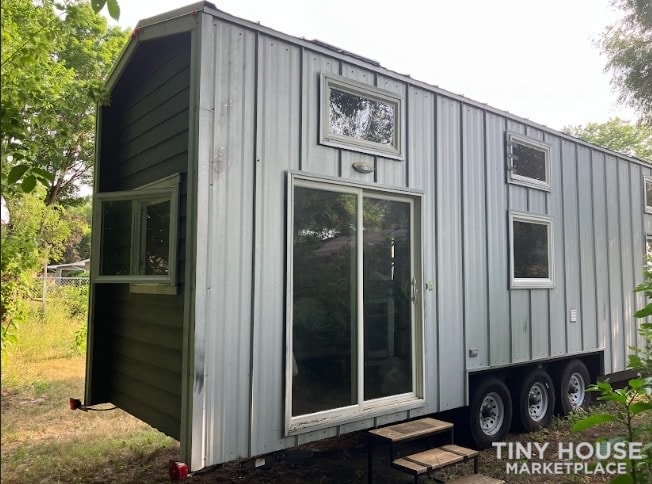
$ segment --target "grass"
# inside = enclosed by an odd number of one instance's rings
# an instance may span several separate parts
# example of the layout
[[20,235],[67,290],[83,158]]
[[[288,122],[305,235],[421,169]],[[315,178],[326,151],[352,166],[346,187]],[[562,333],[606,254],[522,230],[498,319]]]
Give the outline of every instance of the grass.
[[122,411],[92,412],[70,411],[68,401],[69,397],[82,397],[84,388],[85,357],[80,353],[75,336],[85,323],[81,316],[71,316],[65,304],[49,304],[44,317],[40,317],[38,307],[34,307],[28,321],[20,325],[18,332],[19,343],[11,347],[3,359],[2,374],[1,477],[2,483],[44,482],[168,482],[167,464],[168,458],[179,458],[179,446],[177,442]]

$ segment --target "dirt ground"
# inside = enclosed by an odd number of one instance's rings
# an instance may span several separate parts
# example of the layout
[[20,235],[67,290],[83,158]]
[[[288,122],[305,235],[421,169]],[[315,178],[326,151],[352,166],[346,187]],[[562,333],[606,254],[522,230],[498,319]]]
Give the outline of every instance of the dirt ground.
[[[191,475],[188,482],[294,483],[367,483],[367,437],[365,432],[358,432],[349,435],[305,445],[296,449],[277,453],[267,457],[265,466],[255,469],[252,461],[232,462],[218,468],[206,469]],[[480,473],[512,483],[586,483],[593,484],[610,482],[609,476],[603,475],[566,474],[560,475],[516,475],[506,472],[506,460],[497,460],[496,449],[491,448],[480,453]],[[508,441],[525,443],[530,442],[548,442],[551,451],[547,451],[543,462],[558,463],[557,443],[593,441],[598,437],[608,435],[613,430],[608,427],[597,428],[571,435],[568,422],[557,420],[551,427],[532,434],[512,434]],[[389,447],[376,445],[374,446],[373,467],[373,482],[386,484],[412,483],[415,479],[410,475],[391,468],[389,461]],[[472,462],[455,465],[427,476],[420,477],[419,482],[426,483],[443,482],[473,473]],[[416,442],[409,448],[403,448],[404,452],[412,452],[428,448],[427,442]]]
[[[367,483],[368,449],[366,432],[358,432],[337,438],[311,443],[295,449],[280,452],[267,457],[265,466],[255,469],[250,468],[255,464],[251,461],[234,462],[215,469],[207,469],[194,474],[190,477],[189,482],[232,482],[255,483],[320,483],[324,484],[355,483]],[[414,483],[414,478],[409,475],[390,468],[389,461],[389,447],[374,444],[373,467],[374,483]],[[441,472],[433,476],[442,480],[472,472],[472,465],[466,464],[446,473]],[[420,482],[438,482],[429,478],[421,478]]]

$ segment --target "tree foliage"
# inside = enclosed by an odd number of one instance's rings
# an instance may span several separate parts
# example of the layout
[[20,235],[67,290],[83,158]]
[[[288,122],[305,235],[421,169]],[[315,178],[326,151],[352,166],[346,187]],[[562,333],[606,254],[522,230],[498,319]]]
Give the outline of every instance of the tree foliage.
[[641,123],[632,124],[619,118],[614,118],[604,123],[589,123],[585,125],[568,126],[563,129],[564,132],[588,142],[631,156],[637,157],[652,162],[652,125]]
[[127,33],[117,28],[109,28],[105,19],[95,14],[86,2],[73,1],[60,5],[51,0],[46,0],[36,3],[31,0],[6,0],[2,7],[2,105],[1,136],[3,179],[5,191],[20,188],[25,192],[31,191],[39,182],[47,187],[45,198],[47,204],[73,196],[80,183],[89,182],[93,158],[95,119],[94,115],[96,102],[107,102],[101,86],[105,77],[127,39]]
[[0,316],[2,323],[2,336],[3,348],[12,335],[11,328],[15,328],[23,319],[26,313],[26,302],[30,296],[29,292],[36,274],[52,258],[58,258],[61,254],[64,241],[70,236],[70,226],[65,220],[60,206],[47,206],[42,198],[33,193],[16,195],[7,199],[8,208],[11,215],[10,223],[2,225],[1,232],[2,251],[1,255]]
[[624,11],[624,16],[618,23],[607,28],[600,42],[600,47],[608,59],[606,70],[611,71],[613,75],[612,84],[619,93],[621,101],[637,110],[641,116],[641,120],[652,126],[652,2],[648,0],[612,0],[613,5]]

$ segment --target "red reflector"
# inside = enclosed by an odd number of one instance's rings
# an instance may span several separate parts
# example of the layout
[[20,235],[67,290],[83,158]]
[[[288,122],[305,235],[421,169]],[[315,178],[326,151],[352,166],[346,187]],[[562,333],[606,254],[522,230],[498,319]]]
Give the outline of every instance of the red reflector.
[[175,480],[186,479],[188,476],[188,466],[184,463],[176,461],[172,459],[169,462],[169,475],[171,479]]

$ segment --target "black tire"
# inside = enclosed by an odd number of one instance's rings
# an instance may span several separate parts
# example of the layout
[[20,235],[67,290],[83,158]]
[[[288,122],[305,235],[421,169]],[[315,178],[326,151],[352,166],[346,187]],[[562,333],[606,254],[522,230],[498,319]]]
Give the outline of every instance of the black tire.
[[519,423],[522,429],[527,432],[531,432],[546,427],[551,423],[555,407],[555,392],[553,382],[547,372],[541,369],[536,369],[527,373],[520,386],[517,405]]
[[509,390],[502,380],[491,377],[480,382],[478,386],[473,390],[470,403],[469,412],[470,430],[473,441],[477,448],[484,449],[491,447],[492,442],[502,441],[509,432],[512,418],[512,402]]
[[581,360],[573,359],[566,363],[559,375],[556,382],[556,387],[558,394],[558,411],[564,416],[580,408],[586,408],[590,403],[591,392],[587,392],[587,388],[590,383],[590,376],[587,367]]

